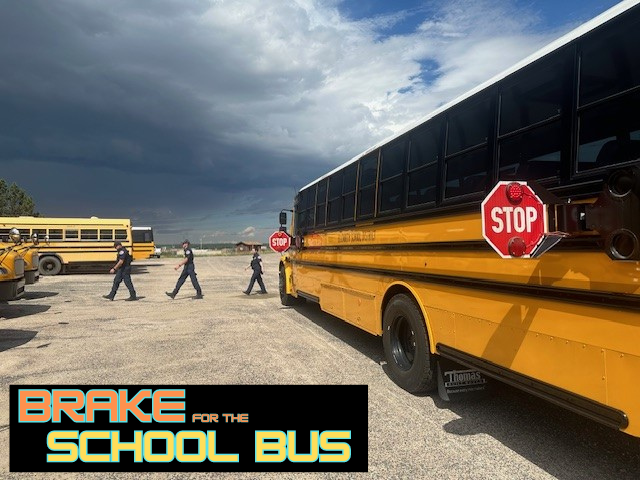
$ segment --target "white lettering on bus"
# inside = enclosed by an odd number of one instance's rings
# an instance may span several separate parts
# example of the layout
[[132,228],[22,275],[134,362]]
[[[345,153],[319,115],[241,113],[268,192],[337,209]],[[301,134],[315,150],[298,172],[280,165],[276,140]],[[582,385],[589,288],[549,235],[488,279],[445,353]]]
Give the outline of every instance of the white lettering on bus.
[[516,207],[506,206],[504,207],[494,207],[491,211],[491,218],[494,223],[491,228],[496,233],[503,233],[501,232],[511,233],[515,230],[516,233],[529,232],[533,231],[533,225],[538,217],[538,213],[535,207],[530,206],[526,207]]

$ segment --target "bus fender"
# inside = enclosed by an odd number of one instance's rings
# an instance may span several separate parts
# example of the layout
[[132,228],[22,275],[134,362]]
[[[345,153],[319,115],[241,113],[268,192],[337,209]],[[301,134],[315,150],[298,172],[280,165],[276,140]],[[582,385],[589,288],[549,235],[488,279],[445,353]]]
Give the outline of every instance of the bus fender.
[[382,331],[382,320],[386,306],[393,296],[403,293],[410,296],[414,300],[424,319],[429,341],[429,349],[432,354],[436,354],[436,350],[434,341],[434,337],[430,320],[422,302],[419,299],[420,297],[414,288],[410,285],[401,281],[397,281],[392,283],[388,286],[383,298],[381,305],[381,312],[380,317],[381,321],[380,326],[380,331]]
[[279,271],[284,268],[285,280],[285,293],[289,294],[293,293],[292,278],[292,266],[290,258],[287,256],[282,256],[279,263]]

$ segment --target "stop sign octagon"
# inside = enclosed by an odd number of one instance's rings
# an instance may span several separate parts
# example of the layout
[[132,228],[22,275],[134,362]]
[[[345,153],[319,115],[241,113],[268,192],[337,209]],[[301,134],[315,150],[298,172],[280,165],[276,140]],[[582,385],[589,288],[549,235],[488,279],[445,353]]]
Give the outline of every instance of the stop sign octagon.
[[286,232],[282,231],[275,231],[269,238],[269,244],[270,248],[276,252],[282,253],[289,249],[291,244],[291,238]]
[[517,182],[501,181],[495,186],[482,203],[481,208],[483,236],[496,252],[504,258],[529,258],[535,255],[535,250],[543,241],[548,232],[547,209],[541,200],[526,182]]

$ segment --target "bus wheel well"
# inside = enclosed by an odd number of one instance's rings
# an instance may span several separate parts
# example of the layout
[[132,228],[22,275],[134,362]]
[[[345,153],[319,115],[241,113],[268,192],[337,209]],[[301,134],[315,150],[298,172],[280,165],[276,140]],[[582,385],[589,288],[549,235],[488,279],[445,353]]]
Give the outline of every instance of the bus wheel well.
[[[380,319],[382,319],[385,310],[390,300],[396,295],[400,294],[404,294],[411,298],[418,306],[418,303],[413,294],[408,288],[402,285],[394,285],[388,289],[383,298],[381,306],[381,312]],[[380,326],[382,327],[382,323]]]

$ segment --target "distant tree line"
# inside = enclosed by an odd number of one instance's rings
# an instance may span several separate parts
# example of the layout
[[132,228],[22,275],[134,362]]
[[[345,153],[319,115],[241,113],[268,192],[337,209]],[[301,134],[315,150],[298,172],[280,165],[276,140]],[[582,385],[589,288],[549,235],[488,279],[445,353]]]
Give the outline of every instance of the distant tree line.
[[0,216],[15,216],[24,215],[39,216],[35,209],[35,204],[32,198],[22,189],[15,184],[8,185],[4,179],[0,179]]

